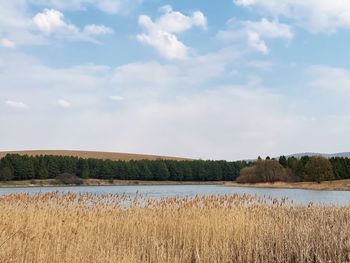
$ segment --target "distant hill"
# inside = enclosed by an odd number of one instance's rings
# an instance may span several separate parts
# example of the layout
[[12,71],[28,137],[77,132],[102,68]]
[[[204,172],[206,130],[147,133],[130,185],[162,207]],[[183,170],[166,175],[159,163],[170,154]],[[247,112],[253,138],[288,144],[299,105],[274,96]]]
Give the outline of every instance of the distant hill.
[[88,151],[54,150],[31,150],[27,151],[0,151],[0,158],[3,158],[7,154],[16,154],[32,156],[43,155],[67,156],[72,156],[86,159],[89,158],[101,159],[118,160],[123,160],[127,161],[132,160],[154,160],[158,159],[171,160],[190,160],[186,158],[177,157],[163,156],[154,155],[140,154],[125,153],[107,152]]
[[327,158],[338,157],[350,157],[350,152],[332,153],[331,154],[327,153],[320,153],[307,152],[303,153],[299,153],[288,155],[288,157],[292,157],[292,156],[297,158],[301,158],[303,156],[322,156]]

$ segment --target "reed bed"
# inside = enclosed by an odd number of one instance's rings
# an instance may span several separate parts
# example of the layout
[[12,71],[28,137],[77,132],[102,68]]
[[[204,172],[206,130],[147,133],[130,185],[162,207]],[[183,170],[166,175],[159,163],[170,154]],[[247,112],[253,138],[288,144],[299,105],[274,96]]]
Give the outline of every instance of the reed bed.
[[108,194],[104,195],[51,192],[43,194],[11,194],[0,197],[0,262],[178,262],[350,262],[350,206],[342,206],[294,205],[285,200],[276,200],[247,195],[217,196],[202,196],[179,198],[165,198],[157,200],[140,196],[116,195]]

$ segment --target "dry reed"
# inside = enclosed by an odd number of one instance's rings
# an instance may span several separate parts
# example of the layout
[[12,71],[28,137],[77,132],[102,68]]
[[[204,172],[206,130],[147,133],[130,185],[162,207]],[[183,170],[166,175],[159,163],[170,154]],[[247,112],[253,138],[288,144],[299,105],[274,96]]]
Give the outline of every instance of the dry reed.
[[186,262],[350,262],[350,207],[309,205],[305,206],[290,204],[284,200],[280,201],[245,195],[221,196],[208,196],[189,198],[165,198],[158,200],[137,196],[133,198],[126,195],[100,195],[51,192],[46,194],[12,194],[0,197],[0,262]]

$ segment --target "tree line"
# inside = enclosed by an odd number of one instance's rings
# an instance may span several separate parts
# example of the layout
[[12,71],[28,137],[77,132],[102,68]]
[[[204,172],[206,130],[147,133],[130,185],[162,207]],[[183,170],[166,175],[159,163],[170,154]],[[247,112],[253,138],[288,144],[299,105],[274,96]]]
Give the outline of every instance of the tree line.
[[58,156],[51,156],[47,155],[41,156],[30,156],[14,154],[9,154],[0,160],[0,180],[19,180],[46,179],[55,178],[62,174],[69,174],[78,176],[80,178],[86,179],[90,178],[101,179],[138,180],[159,180],[188,181],[233,181],[239,176],[241,169],[249,164],[245,161],[227,162],[229,161],[193,160],[178,161],[172,160],[149,160],[127,161],[118,161],[95,159],[85,159],[76,157]]
[[141,180],[153,180],[192,181],[232,181],[236,180],[243,183],[271,182],[280,181],[317,181],[346,179],[350,179],[350,158],[336,157],[329,159],[317,156],[313,157],[306,156],[299,158],[282,156],[277,159],[267,157],[264,161],[260,157],[255,161],[235,161],[189,160],[178,161],[174,160],[161,160],[118,161],[95,159],[86,159],[75,157],[45,155],[37,156],[32,156],[13,154],[8,154],[0,160],[0,181],[15,180],[48,179],[57,177],[62,174],[70,174],[85,179],[91,178],[100,179]]
[[314,181],[316,182],[345,179],[350,179],[350,158],[334,157],[329,159],[319,156],[312,156],[314,157],[304,156],[300,158],[281,156],[277,159],[270,159],[268,156],[264,161],[260,157],[248,167],[243,167],[236,182],[245,183],[273,182],[280,181],[294,182],[303,181]]

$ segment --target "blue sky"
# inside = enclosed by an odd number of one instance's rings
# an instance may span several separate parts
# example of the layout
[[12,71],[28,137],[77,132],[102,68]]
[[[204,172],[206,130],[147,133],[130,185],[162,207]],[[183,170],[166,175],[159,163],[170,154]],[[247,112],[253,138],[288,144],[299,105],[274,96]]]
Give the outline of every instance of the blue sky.
[[252,0],[193,1],[123,0],[78,0],[70,1],[48,0],[0,0],[0,150],[41,149],[77,149],[162,154],[208,159],[241,159],[267,155],[274,156],[304,151],[323,152],[349,151],[350,113],[350,56],[348,50],[350,39],[350,4],[345,0],[310,0],[306,1]]

